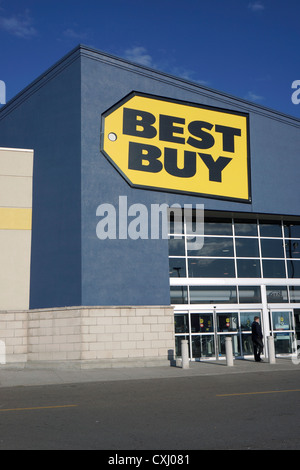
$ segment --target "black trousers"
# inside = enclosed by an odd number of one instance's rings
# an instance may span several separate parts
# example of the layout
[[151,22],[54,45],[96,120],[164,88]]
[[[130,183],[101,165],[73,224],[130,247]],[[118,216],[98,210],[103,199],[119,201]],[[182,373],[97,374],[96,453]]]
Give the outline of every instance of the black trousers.
[[253,341],[254,357],[255,361],[258,362],[261,360],[260,357],[260,356],[263,352],[263,344],[261,340],[258,339]]

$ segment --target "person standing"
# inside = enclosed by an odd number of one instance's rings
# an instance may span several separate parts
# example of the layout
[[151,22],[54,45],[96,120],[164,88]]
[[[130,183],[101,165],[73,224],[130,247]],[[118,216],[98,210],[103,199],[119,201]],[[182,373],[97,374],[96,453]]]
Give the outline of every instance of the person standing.
[[254,353],[254,358],[256,362],[262,362],[260,356],[263,352],[263,338],[261,326],[260,324],[260,320],[258,316],[255,316],[252,325],[252,338]]

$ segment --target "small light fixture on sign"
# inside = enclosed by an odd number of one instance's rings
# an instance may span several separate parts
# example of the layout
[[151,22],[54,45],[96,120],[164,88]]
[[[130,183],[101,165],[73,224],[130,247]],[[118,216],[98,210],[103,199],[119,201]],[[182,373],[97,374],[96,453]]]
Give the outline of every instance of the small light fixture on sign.
[[111,132],[108,134],[108,139],[111,141],[116,141],[117,139],[117,135],[115,133]]

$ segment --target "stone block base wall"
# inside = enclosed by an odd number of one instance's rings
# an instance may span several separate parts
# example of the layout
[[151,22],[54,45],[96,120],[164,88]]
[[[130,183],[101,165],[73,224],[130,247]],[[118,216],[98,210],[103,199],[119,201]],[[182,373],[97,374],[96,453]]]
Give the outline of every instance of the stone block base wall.
[[169,365],[175,352],[174,335],[174,313],[172,307],[149,306],[137,307],[82,307],[30,310],[26,311],[0,311],[0,369],[6,365],[22,365],[27,366],[42,365],[43,367],[52,366],[88,368],[93,367],[115,367]]

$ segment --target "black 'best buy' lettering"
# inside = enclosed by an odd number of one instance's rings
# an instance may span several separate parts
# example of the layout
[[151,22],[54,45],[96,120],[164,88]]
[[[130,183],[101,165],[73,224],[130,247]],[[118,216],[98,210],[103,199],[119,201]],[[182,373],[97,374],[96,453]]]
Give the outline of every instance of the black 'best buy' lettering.
[[[215,143],[215,138],[210,132],[214,127],[214,131],[221,134],[222,138],[222,148],[224,152],[235,153],[235,138],[241,136],[241,129],[220,125],[216,125],[203,121],[192,121],[188,125],[189,136],[185,142],[184,133],[185,119],[167,115],[159,115],[158,129],[153,125],[157,122],[155,116],[149,112],[128,108],[124,108],[123,113],[123,134],[142,138],[143,139],[152,139],[158,135],[160,141],[186,145],[187,144],[196,149],[205,150],[212,148]],[[184,150],[184,164],[183,168],[179,168],[177,162],[177,150],[173,148],[164,147],[164,165],[160,159],[162,152],[159,147],[145,143],[129,142],[129,151],[128,168],[130,169],[154,173],[158,173],[164,168],[170,175],[182,178],[186,178],[193,177],[196,173],[196,163],[197,153],[209,170],[209,181],[222,182],[222,172],[232,159],[226,156],[220,156],[215,160],[210,153],[206,153],[187,150]]]

